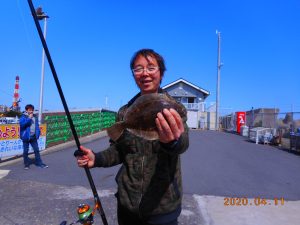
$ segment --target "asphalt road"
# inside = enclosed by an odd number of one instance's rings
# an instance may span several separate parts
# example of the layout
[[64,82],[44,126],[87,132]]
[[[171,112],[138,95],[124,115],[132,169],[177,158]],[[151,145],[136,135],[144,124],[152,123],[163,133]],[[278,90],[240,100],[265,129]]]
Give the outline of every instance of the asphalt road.
[[236,135],[229,133],[209,131],[202,132],[192,131],[190,134],[190,145],[189,152],[183,155],[183,174],[186,193],[196,193],[200,195],[226,196],[233,197],[238,196],[255,197],[259,196],[266,198],[283,197],[287,200],[300,200],[300,156],[278,149],[277,147],[252,143],[242,136]]
[[[187,152],[182,155],[182,163],[184,187],[183,210],[179,220],[181,225],[190,225],[227,224],[224,220],[225,215],[215,212],[224,211],[224,197],[231,198],[235,197],[250,200],[256,198],[268,199],[283,198],[286,202],[291,201],[290,211],[299,206],[297,200],[300,201],[300,156],[283,151],[275,147],[264,145],[257,145],[248,141],[243,137],[233,134],[221,132],[190,130],[190,146]],[[84,170],[77,167],[76,162],[73,156],[74,148],[68,147],[62,150],[48,153],[42,156],[43,160],[49,165],[49,169],[41,169],[31,165],[30,170],[25,171],[21,160],[15,160],[10,163],[0,164],[0,174],[4,175],[0,181],[0,224],[13,225],[38,224],[42,225],[57,224],[64,220],[71,222],[77,219],[75,209],[81,203],[87,203],[93,205],[92,194]],[[116,224],[116,202],[114,196],[116,188],[114,180],[118,167],[111,168],[91,169],[92,175],[105,211],[109,225]],[[102,151],[108,144],[108,138],[100,138],[84,145],[96,151]],[[290,224],[295,224],[282,209],[275,211]],[[255,224],[245,222],[249,209],[241,218],[242,223],[230,223],[233,224]],[[95,217],[95,224],[102,224],[98,213]],[[275,222],[281,220],[273,216]],[[238,212],[232,208],[230,212]],[[297,205],[292,204],[294,200]]]

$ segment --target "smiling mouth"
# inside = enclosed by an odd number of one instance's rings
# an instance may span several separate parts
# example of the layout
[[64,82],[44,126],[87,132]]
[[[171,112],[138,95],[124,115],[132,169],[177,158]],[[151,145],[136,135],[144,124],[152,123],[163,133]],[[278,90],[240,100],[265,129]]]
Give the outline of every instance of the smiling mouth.
[[153,81],[151,80],[143,80],[142,83],[144,84],[151,83]]

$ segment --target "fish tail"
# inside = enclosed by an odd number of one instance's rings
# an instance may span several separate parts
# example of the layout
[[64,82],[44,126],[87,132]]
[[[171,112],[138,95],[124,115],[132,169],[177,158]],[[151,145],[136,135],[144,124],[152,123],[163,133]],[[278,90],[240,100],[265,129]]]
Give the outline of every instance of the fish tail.
[[125,122],[118,122],[111,126],[112,127],[107,128],[107,133],[110,138],[114,141],[116,141],[122,134],[125,128],[124,123]]

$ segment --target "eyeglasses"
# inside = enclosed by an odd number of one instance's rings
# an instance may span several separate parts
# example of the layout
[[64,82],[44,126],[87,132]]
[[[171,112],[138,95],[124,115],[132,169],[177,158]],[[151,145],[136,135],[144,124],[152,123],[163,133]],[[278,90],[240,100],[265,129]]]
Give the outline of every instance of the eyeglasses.
[[157,72],[159,69],[159,67],[157,66],[148,66],[150,67],[142,68],[144,67],[139,67],[132,69],[133,73],[136,75],[140,75],[145,71],[149,74],[153,74]]

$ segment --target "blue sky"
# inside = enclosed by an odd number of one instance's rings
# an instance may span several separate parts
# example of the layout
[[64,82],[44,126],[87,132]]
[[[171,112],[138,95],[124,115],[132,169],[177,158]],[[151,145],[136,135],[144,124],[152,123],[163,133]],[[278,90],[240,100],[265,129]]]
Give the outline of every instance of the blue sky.
[[[167,68],[162,86],[182,78],[210,92],[210,96],[206,100],[208,105],[216,101],[217,59],[217,39],[216,30],[221,31],[221,60],[224,65],[221,70],[220,93],[220,112],[224,113],[247,110],[262,107],[279,107],[282,112],[291,110],[300,111],[299,89],[300,85],[299,63],[300,41],[300,0],[257,1],[246,1],[230,0],[226,1],[162,0],[140,1],[136,0],[116,1],[33,0],[34,7],[41,6],[50,17],[47,24],[47,43],[69,108],[108,108],[116,110],[138,92],[129,67],[129,61],[134,52],[142,48],[152,48],[164,56]],[[0,25],[1,29],[0,42],[0,81],[0,104],[11,105],[16,74],[20,76],[20,92],[22,110],[27,103],[33,103],[38,109],[40,89],[42,47],[26,0],[6,0],[1,2],[0,13]],[[63,109],[50,69],[46,60],[44,98],[44,109],[52,110]]]

